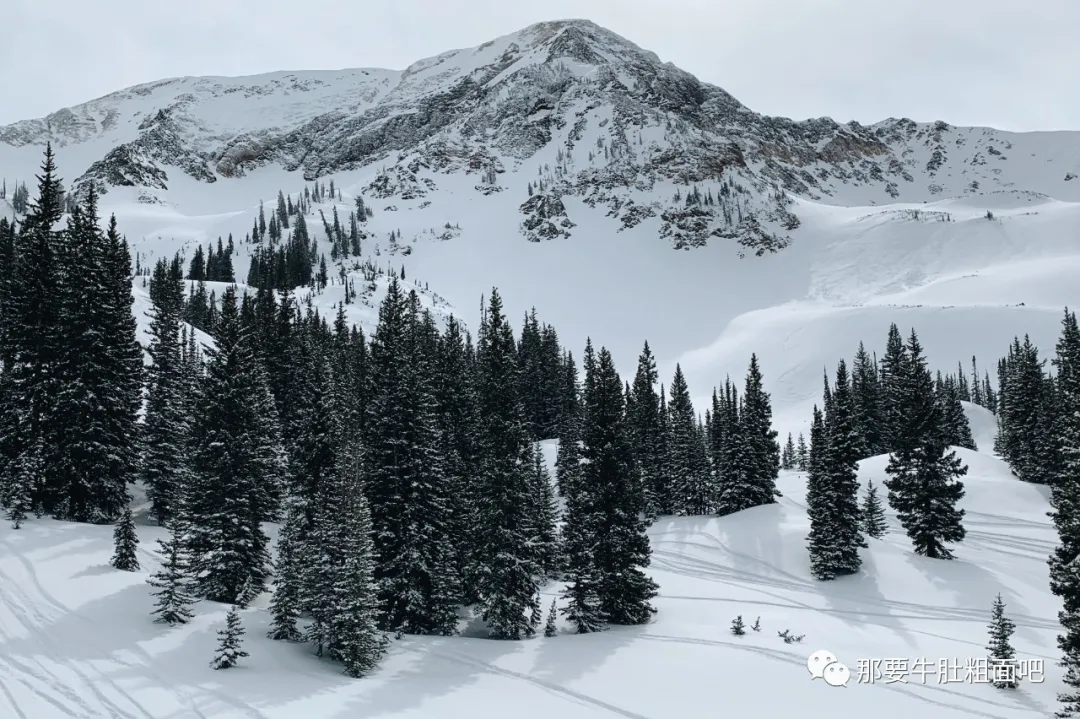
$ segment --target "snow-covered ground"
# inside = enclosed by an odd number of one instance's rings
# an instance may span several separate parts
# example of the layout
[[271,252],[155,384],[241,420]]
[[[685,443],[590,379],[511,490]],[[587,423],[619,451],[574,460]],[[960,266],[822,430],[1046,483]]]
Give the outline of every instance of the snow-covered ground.
[[[465,636],[450,638],[407,637],[394,643],[385,664],[373,677],[350,681],[337,666],[313,657],[309,647],[268,640],[265,598],[243,612],[250,657],[234,670],[216,673],[208,666],[228,607],[201,602],[192,623],[172,629],[152,623],[150,589],[143,581],[158,561],[152,551],[159,528],[140,526],[139,573],[120,572],[107,565],[112,549],[111,528],[31,520],[21,531],[0,526],[0,716],[33,719],[70,717],[124,719],[276,719],[370,717],[401,719],[501,719],[511,713],[524,719],[626,717],[630,719],[797,716],[807,719],[868,716],[884,719],[989,717],[1012,719],[1050,715],[1060,683],[1055,644],[1057,601],[1049,594],[1046,558],[1055,542],[1043,489],[1016,481],[1000,461],[986,454],[960,450],[970,469],[964,501],[968,538],[951,562],[916,557],[893,517],[884,540],[870,540],[861,574],[827,583],[810,579],[804,539],[808,530],[803,476],[785,472],[780,503],[722,518],[664,518],[651,528],[654,576],[662,587],[655,621],[644,627],[507,642]],[[964,680],[964,663],[984,657],[990,603],[1000,591],[1017,626],[1014,642],[1021,659],[1045,672],[1045,682],[1027,682],[1011,693]],[[877,659],[952,665],[952,676],[907,674],[904,681],[858,678],[858,666]],[[846,688],[811,679],[806,659],[815,650],[829,650],[851,670]],[[886,460],[879,456],[862,462],[861,476],[880,485]],[[733,637],[729,623],[738,614],[749,624],[760,616],[761,631]],[[993,420],[973,408],[972,426],[980,440]],[[786,629],[806,639],[786,645],[776,634]],[[560,588],[549,584],[543,591],[548,601]]]

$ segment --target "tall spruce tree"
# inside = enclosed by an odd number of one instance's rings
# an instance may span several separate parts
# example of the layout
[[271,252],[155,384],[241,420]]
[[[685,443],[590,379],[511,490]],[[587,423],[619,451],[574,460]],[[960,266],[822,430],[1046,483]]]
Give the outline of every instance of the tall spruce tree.
[[[592,484],[585,479],[581,444],[583,418],[577,414],[564,416],[560,442],[559,472],[565,505],[562,530],[565,559],[565,585],[562,595],[567,601],[560,611],[580,634],[602,630],[604,622],[600,602],[600,578],[596,558],[596,549],[600,532],[597,494]],[[594,395],[596,358],[590,340],[586,345],[583,362],[586,373],[586,397]]]
[[536,550],[536,562],[542,578],[549,579],[557,579],[562,564],[560,540],[557,527],[558,511],[551,478],[546,465],[541,445],[538,441],[532,448],[532,471],[530,475],[530,488],[533,532],[534,532],[533,545]]
[[780,448],[777,440],[778,432],[772,428],[772,413],[769,394],[763,389],[763,380],[756,354],[752,354],[746,378],[742,408],[739,419],[744,451],[744,460],[750,473],[748,484],[750,491],[747,500],[750,507],[773,503],[782,495],[776,486],[779,471]]
[[593,498],[593,510],[596,514],[595,526],[602,529],[595,537],[596,544],[594,558],[597,567],[599,606],[603,619],[612,624],[643,624],[656,611],[649,601],[657,595],[657,584],[642,571],[649,565],[651,551],[647,535],[642,494],[635,492],[634,468],[627,450],[628,436],[624,414],[624,394],[610,352],[602,347],[596,360],[593,381],[586,379],[584,447],[583,452],[586,462],[582,481]]
[[1080,441],[1080,330],[1074,313],[1066,310],[1062,323],[1062,333],[1057,343],[1055,362],[1061,398],[1058,432],[1061,439],[1063,458],[1060,471],[1051,484],[1051,517],[1060,541],[1049,558],[1051,592],[1062,599],[1062,609],[1057,616],[1063,629],[1057,640],[1062,656],[1061,665],[1065,668],[1064,681],[1067,689],[1058,695],[1061,706],[1057,716],[1068,717],[1080,714],[1080,560]]
[[191,529],[187,538],[195,579],[194,588],[198,595],[209,600],[244,606],[264,590],[269,571],[269,540],[260,523],[275,518],[285,471],[285,460],[274,406],[251,334],[241,326],[235,290],[231,285],[223,294],[215,338],[217,347],[207,351],[209,360],[193,418],[190,492],[186,496]]
[[670,435],[668,451],[670,476],[675,480],[675,508],[678,513],[688,515],[704,515],[710,513],[716,505],[716,488],[708,468],[705,447],[697,428],[697,420],[687,384],[681,366],[677,365],[671,386],[668,407],[670,419]]
[[529,475],[532,468],[522,460],[529,458],[530,438],[518,392],[520,383],[514,334],[503,312],[502,301],[497,290],[493,290],[487,307],[477,350],[477,406],[479,418],[478,478],[482,500],[478,520],[480,534],[477,553],[476,586],[483,588],[479,604],[491,638],[519,639],[536,633],[531,618],[536,600],[538,569],[530,542],[529,521]]
[[[4,398],[0,445],[2,449],[4,497],[11,511],[13,499],[30,497],[30,506],[47,514],[60,511],[66,500],[50,477],[51,452],[60,420],[56,417],[54,403],[58,387],[54,377],[62,349],[61,311],[62,277],[58,248],[61,241],[55,228],[62,215],[63,191],[49,144],[39,174],[37,199],[28,207],[15,240],[13,269],[6,282],[7,303],[4,319],[3,375]],[[26,516],[21,508],[16,514]]]
[[635,465],[645,496],[645,512],[651,519],[659,516],[663,508],[661,498],[669,491],[660,485],[663,475],[663,458],[660,453],[661,444],[660,437],[662,429],[661,425],[659,396],[656,390],[658,378],[656,363],[647,341],[640,356],[632,387],[632,403],[628,408],[628,428]]
[[827,422],[815,411],[811,449],[813,468],[808,477],[807,504],[811,522],[809,541],[812,574],[818,579],[827,580],[857,572],[861,565],[858,548],[865,545],[862,536],[862,520],[858,502],[857,464],[862,448],[855,422],[855,412],[845,363],[841,361],[837,368],[836,381],[832,394]]
[[860,441],[860,452],[863,457],[876,455],[884,451],[881,428],[881,412],[878,374],[876,364],[867,352],[861,341],[856,353],[851,372],[853,409],[855,414],[855,424]]
[[366,475],[378,562],[375,576],[380,586],[383,628],[413,634],[453,634],[456,630],[456,608],[461,590],[450,550],[450,525],[448,488],[443,470],[434,386],[435,350],[427,341],[428,328],[423,319],[415,290],[406,297],[394,278],[380,309],[379,324],[370,342],[365,449]]
[[906,345],[903,364],[898,376],[902,379],[896,390],[897,416],[885,484],[889,491],[889,501],[912,542],[916,553],[932,558],[951,559],[954,555],[944,544],[961,542],[966,534],[961,520],[965,511],[955,506],[965,492],[960,478],[966,474],[967,468],[942,439],[940,406],[934,395],[932,379],[916,334],[913,329]]
[[880,390],[880,412],[882,451],[894,451],[899,425],[903,422],[902,411],[902,399],[906,380],[904,373],[908,363],[904,342],[897,326],[893,323],[889,327],[885,353],[881,359],[879,374]]
[[160,524],[166,524],[174,515],[175,503],[185,484],[186,466],[186,448],[188,427],[180,333],[184,293],[182,281],[174,277],[165,261],[161,260],[155,265],[150,283],[150,294],[152,303],[149,353],[152,359],[145,416],[142,430],[143,454],[140,470],[150,505],[151,517]]

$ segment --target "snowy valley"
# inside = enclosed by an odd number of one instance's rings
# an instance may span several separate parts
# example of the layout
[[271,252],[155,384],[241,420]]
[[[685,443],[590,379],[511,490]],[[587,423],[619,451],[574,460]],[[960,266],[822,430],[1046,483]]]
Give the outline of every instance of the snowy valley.
[[[610,387],[634,382],[644,341],[656,357],[655,395],[684,377],[690,417],[720,425],[712,393],[730,378],[742,398],[751,355],[758,360],[780,450],[789,436],[811,439],[814,406],[824,409],[822,374],[834,388],[838,361],[851,362],[860,344],[882,361],[890,325],[919,334],[929,369],[972,384],[961,399],[974,447],[954,448],[964,465],[963,542],[949,542],[953,560],[918,556],[885,489],[888,455],[864,446],[852,484],[861,503],[871,480],[881,492],[887,530],[858,550],[859,571],[827,581],[816,576],[807,548],[815,499],[806,495],[809,467],[780,469],[775,500],[728,513],[720,499],[732,465],[703,438],[696,479],[712,493],[699,512],[660,513],[644,530],[652,553],[645,574],[659,585],[649,620],[578,634],[572,617],[559,616],[552,636],[492,640],[476,612],[459,608],[453,637],[393,632],[379,665],[356,680],[306,642],[274,641],[273,580],[240,611],[248,656],[223,673],[208,667],[231,604],[200,599],[179,627],[153,623],[150,577],[161,569],[154,542],[172,534],[152,517],[155,498],[142,480],[131,487],[138,570],[112,568],[113,526],[38,518],[0,524],[0,717],[191,719],[338,717],[493,719],[511,712],[533,718],[769,716],[1044,717],[1062,708],[1060,597],[1051,594],[1048,560],[1061,541],[1048,514],[1054,463],[1073,435],[1040,415],[1067,416],[1071,374],[1013,355],[1031,389],[1049,372],[1065,377],[1014,421],[1014,445],[1002,448],[998,417],[970,394],[983,377],[1002,395],[998,363],[1018,336],[1053,358],[1065,309],[1080,303],[1074,279],[1080,268],[1080,132],[1016,133],[890,118],[872,125],[765,117],[626,40],[587,21],[558,21],[417,62],[403,71],[371,69],[162,80],[0,129],[1,216],[20,226],[32,214],[43,151],[49,142],[70,198],[96,192],[102,224],[113,214],[132,254],[135,334],[144,351],[154,344],[162,299],[153,268],[178,256],[174,321],[203,353],[219,348],[215,328],[183,302],[202,288],[222,296],[294,298],[297,310],[365,333],[368,361],[402,368],[371,350],[388,303],[431,317],[435,335],[455,326],[480,344],[495,287],[517,341],[529,311],[558,332],[556,366],[568,349],[581,370],[586,344],[611,352]],[[326,388],[312,374],[349,374],[311,348],[340,335],[311,330],[310,346],[297,339],[296,370],[267,369],[273,396],[249,411],[275,406],[294,475],[297,434]],[[1016,629],[1011,640],[1026,675],[1015,690],[964,680],[964,666],[986,657],[992,603],[999,594]],[[564,408],[535,437],[552,481],[559,472]],[[851,671],[844,688],[811,677],[806,661],[817,649],[830,652]],[[543,614],[572,582],[559,569],[537,582]],[[872,660],[907,662],[903,676],[859,677]],[[659,472],[679,487],[695,487],[672,460]],[[215,270],[189,276],[195,253],[216,258]],[[261,525],[278,548],[285,512]],[[455,386],[432,390],[441,407],[454,407]],[[332,397],[323,403],[351,422],[364,408],[336,406]],[[557,499],[562,521],[572,512],[565,487]],[[940,680],[938,662],[952,663],[960,675]],[[486,417],[507,410],[492,391]],[[286,250],[303,225],[304,252]],[[449,489],[441,499],[458,508],[463,498]],[[921,658],[935,667],[921,676],[912,670]],[[735,617],[745,619],[746,633],[732,634]],[[440,437],[456,431],[441,414]]]

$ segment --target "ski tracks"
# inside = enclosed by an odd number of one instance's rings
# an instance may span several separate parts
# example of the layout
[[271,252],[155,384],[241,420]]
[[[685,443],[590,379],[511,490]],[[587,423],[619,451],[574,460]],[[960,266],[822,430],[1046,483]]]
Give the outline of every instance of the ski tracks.
[[526,674],[505,669],[460,653],[443,650],[434,650],[427,648],[416,647],[412,650],[428,654],[437,658],[479,669],[484,672],[529,684],[542,690],[578,704],[596,708],[626,719],[655,719],[619,707],[587,695]]

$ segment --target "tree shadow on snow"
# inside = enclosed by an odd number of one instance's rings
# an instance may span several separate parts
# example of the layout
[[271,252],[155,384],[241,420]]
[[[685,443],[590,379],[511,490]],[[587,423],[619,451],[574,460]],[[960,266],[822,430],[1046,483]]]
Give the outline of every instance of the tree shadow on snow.
[[[370,683],[369,687],[337,715],[341,717],[374,716],[395,716],[408,713],[436,699],[462,690],[485,676],[515,680],[515,673],[499,667],[501,661],[524,650],[524,646],[529,640],[502,640],[460,637],[406,636],[391,642],[389,655],[375,674],[359,681]],[[439,713],[432,710],[430,715],[435,716]]]

